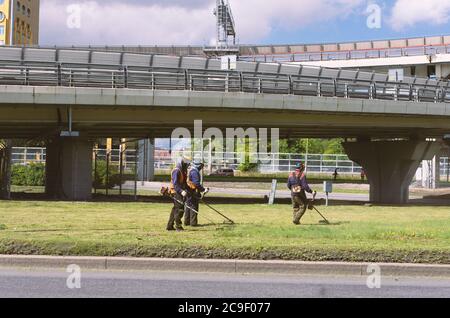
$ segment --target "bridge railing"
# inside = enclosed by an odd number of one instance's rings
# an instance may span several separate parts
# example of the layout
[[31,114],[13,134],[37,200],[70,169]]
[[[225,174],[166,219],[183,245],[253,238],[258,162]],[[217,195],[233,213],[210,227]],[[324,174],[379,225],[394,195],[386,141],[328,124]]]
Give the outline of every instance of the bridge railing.
[[315,62],[324,61],[343,60],[366,59],[372,59],[416,56],[427,55],[446,54],[450,53],[450,44],[443,44],[441,45],[425,46],[382,49],[361,49],[338,51],[326,51],[304,52],[283,53],[279,54],[275,53],[265,54],[258,54],[250,55],[244,54],[239,57],[242,61],[262,62],[268,63],[273,62]]
[[33,66],[18,66],[6,65],[0,66],[0,84],[7,85],[80,87],[123,88],[161,90],[184,90],[257,93],[274,94],[284,94],[331,97],[417,101],[415,102],[450,102],[450,89],[448,82],[437,82],[438,84],[379,81],[368,79],[348,79],[341,77],[275,74],[238,72],[234,71],[219,71],[176,69],[161,71],[156,71],[152,69],[143,70],[129,69],[125,66],[121,69],[87,68],[66,68],[58,64],[53,67]]

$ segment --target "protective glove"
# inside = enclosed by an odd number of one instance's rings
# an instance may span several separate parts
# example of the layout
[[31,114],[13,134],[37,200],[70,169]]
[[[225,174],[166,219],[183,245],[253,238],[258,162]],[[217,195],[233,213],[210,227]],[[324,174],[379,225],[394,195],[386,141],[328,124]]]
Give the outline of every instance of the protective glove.
[[185,198],[186,198],[187,194],[187,192],[183,190],[181,193],[182,197]]
[[203,190],[203,195],[205,195],[210,192],[210,188],[205,188],[204,192]]

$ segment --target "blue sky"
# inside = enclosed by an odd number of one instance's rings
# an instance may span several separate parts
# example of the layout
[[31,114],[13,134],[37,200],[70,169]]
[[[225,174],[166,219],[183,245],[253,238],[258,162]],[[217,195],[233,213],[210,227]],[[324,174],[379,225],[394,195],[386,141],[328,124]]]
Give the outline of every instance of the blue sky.
[[[393,28],[388,20],[390,17],[391,11],[396,1],[393,0],[389,1],[372,1],[378,4],[382,10],[381,29],[371,29],[366,26],[368,16],[359,11],[344,18],[324,22],[316,24],[311,24],[292,29],[292,31],[286,30],[282,27],[275,27],[269,36],[262,41],[264,43],[274,43],[278,44],[291,43],[312,43],[335,42],[384,39],[410,37],[415,37],[439,35],[446,35],[450,34],[450,22],[437,23],[421,21],[409,26],[398,30]],[[446,3],[446,0],[441,1]]]
[[[346,41],[440,35],[450,34],[450,0],[254,0],[230,0],[237,26],[239,40],[241,44],[262,44],[339,42]],[[215,17],[211,14],[216,0],[41,0],[41,45],[84,45],[88,44],[107,45],[169,45],[182,44],[201,45],[215,43]],[[381,28],[372,29],[367,26],[367,6],[377,4],[381,10]]]

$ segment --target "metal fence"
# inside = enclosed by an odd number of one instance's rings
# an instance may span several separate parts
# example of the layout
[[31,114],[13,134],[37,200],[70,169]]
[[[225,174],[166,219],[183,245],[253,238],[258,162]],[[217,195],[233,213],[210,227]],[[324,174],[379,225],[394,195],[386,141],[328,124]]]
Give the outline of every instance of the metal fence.
[[450,180],[450,158],[446,157],[441,157],[440,162],[440,173],[441,179],[446,179],[448,183]]
[[12,164],[16,164],[25,165],[31,163],[45,163],[46,159],[46,152],[45,148],[31,147],[14,147],[12,150]]
[[204,91],[257,93],[350,98],[392,100],[396,101],[400,100],[420,102],[450,102],[450,88],[448,82],[422,83],[414,83],[379,81],[364,79],[349,79],[325,76],[273,74],[259,74],[231,71],[189,70],[175,69],[163,71],[145,70],[131,70],[126,67],[120,69],[64,68],[59,65],[45,67],[33,66],[13,66],[1,65],[0,70],[0,85],[16,85],[78,87],[122,88],[157,90],[181,90]]
[[[250,153],[248,157],[257,159],[258,171],[262,173],[283,173],[292,171],[298,162],[302,162],[306,164],[309,173],[326,174],[333,174],[336,170],[340,174],[356,175],[361,173],[362,168],[357,164],[350,160],[347,155],[337,154],[298,154],[278,153],[274,154],[264,153]],[[224,168],[228,169],[239,170],[239,166],[243,159],[241,152],[215,152],[210,154],[208,151],[203,152],[199,151],[182,150],[155,155],[154,167],[156,171],[167,172],[173,168],[174,158],[185,156],[202,160],[205,164],[207,169],[213,172]],[[135,149],[127,149],[123,151],[119,149],[112,149],[109,155],[106,149],[94,149],[93,156],[95,162],[102,161],[108,161],[112,167],[119,167],[121,174],[125,174],[132,175],[136,174],[136,165],[138,161]],[[26,165],[32,163],[45,163],[46,156],[46,152],[45,148],[33,147],[16,147],[12,149],[12,164]],[[440,172],[441,180],[450,180],[450,159],[447,157],[440,157]]]
[[[335,154],[330,155],[322,154],[310,154],[266,153],[248,153],[247,155],[251,162],[256,164],[260,173],[275,173],[292,171],[298,162],[303,162],[307,167],[309,173],[334,173],[337,168],[339,173],[350,174],[359,174],[362,168],[349,159],[347,155]],[[223,168],[238,170],[241,163],[246,161],[242,152],[215,152],[211,154],[207,152],[195,151],[196,152],[186,151],[178,151],[169,156],[155,156],[155,168],[162,170],[171,169],[173,160],[170,158],[178,158],[184,155],[192,158],[201,159],[210,170],[214,171]]]

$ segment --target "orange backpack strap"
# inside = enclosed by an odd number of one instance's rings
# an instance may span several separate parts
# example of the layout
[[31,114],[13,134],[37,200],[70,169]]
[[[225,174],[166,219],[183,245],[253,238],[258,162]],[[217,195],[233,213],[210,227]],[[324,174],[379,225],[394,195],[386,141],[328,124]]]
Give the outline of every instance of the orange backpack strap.
[[180,169],[176,167],[171,172],[171,180],[169,189],[171,194],[175,194],[176,193],[174,184],[173,175],[176,170],[178,174],[181,175],[181,180],[183,184],[184,180],[184,176]]

